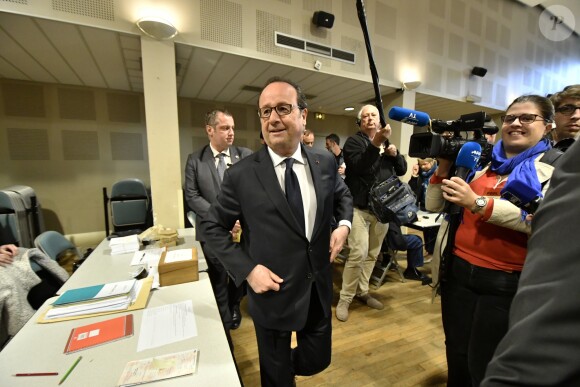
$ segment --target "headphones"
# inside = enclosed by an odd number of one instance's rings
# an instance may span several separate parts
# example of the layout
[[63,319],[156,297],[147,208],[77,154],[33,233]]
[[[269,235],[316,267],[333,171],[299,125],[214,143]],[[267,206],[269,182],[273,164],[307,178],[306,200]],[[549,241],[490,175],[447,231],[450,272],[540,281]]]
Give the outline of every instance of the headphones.
[[360,118],[356,118],[356,119],[355,121],[356,125],[360,127],[361,123],[361,119]]

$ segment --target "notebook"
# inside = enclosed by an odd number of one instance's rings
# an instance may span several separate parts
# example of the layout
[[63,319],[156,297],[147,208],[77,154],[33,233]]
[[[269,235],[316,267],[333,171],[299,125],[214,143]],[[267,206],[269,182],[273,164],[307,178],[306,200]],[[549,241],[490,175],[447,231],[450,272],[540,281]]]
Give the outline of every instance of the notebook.
[[93,347],[132,336],[134,332],[133,319],[133,314],[126,315],[75,328],[72,329],[64,350],[66,354]]

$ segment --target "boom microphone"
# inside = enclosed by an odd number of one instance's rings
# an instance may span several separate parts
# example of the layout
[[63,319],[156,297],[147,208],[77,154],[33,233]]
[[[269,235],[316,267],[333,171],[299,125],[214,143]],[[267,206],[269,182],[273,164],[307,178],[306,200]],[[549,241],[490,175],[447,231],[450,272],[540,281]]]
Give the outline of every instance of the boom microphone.
[[430,125],[430,118],[428,114],[423,112],[404,108],[395,106],[390,109],[388,116],[391,119],[416,126],[425,126]]
[[474,169],[478,162],[481,156],[481,151],[482,149],[480,144],[476,142],[469,141],[464,144],[459,151],[456,161],[456,171],[455,176],[459,177],[465,181],[469,173]]

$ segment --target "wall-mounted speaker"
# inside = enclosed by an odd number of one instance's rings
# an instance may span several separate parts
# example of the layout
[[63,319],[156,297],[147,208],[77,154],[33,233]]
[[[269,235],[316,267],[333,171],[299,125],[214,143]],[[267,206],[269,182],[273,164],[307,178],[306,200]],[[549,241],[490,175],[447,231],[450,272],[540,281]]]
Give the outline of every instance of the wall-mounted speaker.
[[476,66],[471,70],[471,74],[479,77],[483,77],[486,75],[487,71],[487,69],[482,67],[478,67]]
[[335,16],[332,14],[322,11],[316,11],[318,12],[314,12],[313,16],[312,21],[317,27],[332,28],[334,23]]

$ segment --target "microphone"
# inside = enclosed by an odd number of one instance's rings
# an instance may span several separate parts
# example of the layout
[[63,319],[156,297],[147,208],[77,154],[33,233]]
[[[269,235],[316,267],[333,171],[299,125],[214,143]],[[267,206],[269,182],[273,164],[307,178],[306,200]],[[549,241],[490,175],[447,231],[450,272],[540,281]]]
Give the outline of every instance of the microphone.
[[[460,149],[455,163],[456,167],[455,175],[465,181],[470,173],[476,166],[481,156],[481,144],[471,141],[464,144]],[[460,207],[455,204],[450,204],[449,213],[451,215],[456,215],[460,213]]]
[[461,148],[458,153],[456,160],[456,169],[455,176],[459,177],[465,181],[470,171],[474,169],[478,162],[481,156],[482,149],[479,143],[470,141],[465,143]]
[[416,126],[430,126],[430,122],[431,120],[428,114],[423,112],[404,108],[395,106],[390,109],[390,110],[388,115],[390,119],[401,122]]
[[509,185],[507,184],[500,193],[501,198],[506,199],[529,214],[534,214],[543,198],[538,195],[534,189],[524,182],[516,180],[512,180]]

